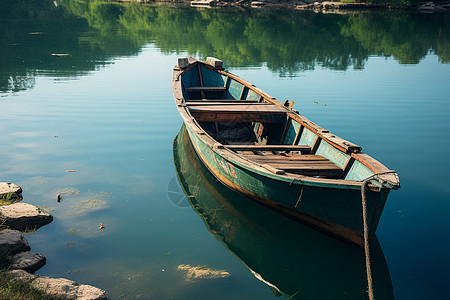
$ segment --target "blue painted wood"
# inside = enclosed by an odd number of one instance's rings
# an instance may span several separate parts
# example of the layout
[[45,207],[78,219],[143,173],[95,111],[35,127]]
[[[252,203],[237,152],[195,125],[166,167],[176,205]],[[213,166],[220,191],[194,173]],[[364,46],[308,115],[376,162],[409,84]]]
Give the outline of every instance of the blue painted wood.
[[351,167],[349,171],[345,177],[345,180],[350,180],[361,181],[366,179],[374,174],[370,169],[358,161],[355,161]]
[[344,168],[346,164],[350,157],[350,155],[346,154],[330,145],[329,143],[323,140],[322,140],[316,152],[317,155],[320,155],[328,159],[332,162],[334,163],[341,168]]
[[189,87],[196,86],[200,86],[200,83],[198,75],[198,71],[196,67],[190,69],[183,74],[182,79],[183,87],[187,88]]
[[185,87],[183,83],[181,84],[182,92],[183,94],[185,99],[188,100],[190,99]]
[[307,128],[304,128],[301,136],[298,143],[300,145],[306,145],[313,146],[315,139],[316,141],[317,135]]
[[214,71],[204,67],[201,67],[201,71],[202,75],[203,83],[204,86],[225,86],[225,82],[224,77],[220,74]]
[[261,98],[261,96],[254,91],[253,90],[249,90],[246,95],[245,100],[250,100],[259,101]]
[[239,100],[244,86],[235,80],[231,80],[228,88],[228,92],[232,99],[234,99]]
[[229,77],[224,75],[221,75],[224,83],[224,85],[222,86],[226,87],[227,86],[227,82],[229,79]]
[[300,128],[300,123],[299,123],[296,121],[291,119],[289,122],[290,122],[290,124],[285,138],[283,142],[283,144],[287,144],[292,145],[294,142],[297,134]]

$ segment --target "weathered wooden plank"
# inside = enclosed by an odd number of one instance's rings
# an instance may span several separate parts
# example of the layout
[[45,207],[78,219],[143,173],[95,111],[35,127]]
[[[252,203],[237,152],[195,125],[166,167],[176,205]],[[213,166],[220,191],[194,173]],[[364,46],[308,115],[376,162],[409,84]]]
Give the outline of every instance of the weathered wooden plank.
[[226,88],[222,86],[194,86],[186,88],[187,92],[193,92],[206,91],[223,92],[227,89]]
[[281,175],[285,174],[285,171],[277,169],[271,166],[271,165],[264,164],[260,166],[266,169],[275,174]]
[[208,100],[204,101],[190,101],[186,104],[190,107],[191,106],[202,106],[211,105],[225,107],[228,105],[232,105],[234,106],[238,105],[242,105],[241,108],[242,110],[242,106],[252,104],[250,105],[267,106],[272,104],[254,102],[250,101],[242,100],[223,101],[219,101],[211,102]]
[[259,156],[261,155],[245,155],[246,158],[258,163],[270,166],[278,170],[283,170],[290,173],[309,176],[314,176],[337,177],[341,175],[342,169],[338,166],[324,157],[319,155],[297,155],[293,156],[273,155]]
[[218,58],[211,57],[207,57],[206,62],[206,64],[210,65],[215,69],[223,69],[223,64],[222,60],[216,59]]
[[342,171],[339,167],[332,163],[325,161],[306,161],[302,162],[290,161],[282,161],[278,162],[264,162],[276,168],[282,169],[286,168],[305,169],[329,169],[336,170],[338,169]]
[[340,168],[336,169],[332,168],[328,169],[324,168],[320,169],[299,168],[298,168],[294,166],[290,167],[285,167],[281,168],[275,167],[282,170],[288,173],[292,173],[300,175],[311,176],[319,176],[336,178],[339,176],[342,171]]
[[203,105],[199,107],[191,108],[191,112],[225,112],[223,113],[232,112],[251,113],[255,112],[262,113],[285,113],[285,110],[281,107],[275,105],[267,104],[255,104],[241,105],[237,106],[232,104],[217,105],[213,104]]
[[309,153],[311,149],[309,146],[305,145],[225,145],[225,147],[231,150],[240,151],[250,151],[248,150],[257,151],[299,151],[303,153]]
[[252,159],[253,161],[261,163],[274,164],[279,165],[277,164],[284,165],[288,165],[305,166],[319,166],[331,165],[329,161],[322,160],[312,161],[289,160],[279,160],[271,159],[273,160],[256,159]]
[[199,121],[202,122],[260,122],[273,123],[282,122],[285,112],[283,108],[275,105],[262,105],[258,104],[238,105],[229,104],[227,105],[201,105],[189,107],[191,115]]
[[194,103],[198,102],[205,103],[215,104],[216,102],[221,103],[233,103],[231,104],[239,103],[248,104],[263,103],[256,100],[244,100],[226,99],[186,99],[185,101],[188,103]]
[[248,123],[252,122],[271,123],[281,123],[283,116],[283,114],[277,113],[272,113],[250,112],[243,112],[225,113],[220,111],[216,112],[207,111],[201,112],[195,112],[190,112],[195,118],[198,122],[239,122]]
[[279,155],[275,154],[261,155],[256,155],[252,153],[248,153],[250,154],[244,154],[245,157],[249,159],[255,160],[268,161],[281,161],[279,160],[288,161],[329,161],[328,159],[322,156],[318,155],[311,155],[307,154],[297,155]]

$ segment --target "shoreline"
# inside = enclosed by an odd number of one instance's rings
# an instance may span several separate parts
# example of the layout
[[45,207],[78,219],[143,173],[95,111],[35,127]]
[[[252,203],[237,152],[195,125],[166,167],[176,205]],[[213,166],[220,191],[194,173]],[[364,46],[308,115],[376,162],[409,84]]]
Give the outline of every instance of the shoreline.
[[231,1],[217,0],[195,0],[191,1],[185,0],[112,0],[115,2],[122,2],[148,4],[160,4],[165,3],[190,5],[191,7],[204,8],[236,7],[251,8],[261,8],[265,7],[280,8],[287,8],[297,10],[307,10],[317,12],[333,13],[352,12],[379,10],[413,10],[424,13],[446,13],[450,12],[450,1],[444,1],[432,2],[434,1],[422,2],[407,6],[397,6],[386,3],[343,2],[337,2],[325,0],[302,0],[262,0],[258,1],[244,0]]
[[[43,211],[42,209],[31,204],[22,202],[23,199],[21,187],[12,183],[0,182],[0,274],[5,273],[11,276],[11,283],[19,281],[21,284],[28,285],[24,288],[29,288],[38,290],[49,296],[49,299],[56,297],[63,299],[79,299],[108,300],[106,291],[90,285],[80,283],[64,278],[55,278],[37,275],[32,274],[46,264],[46,260],[45,256],[39,253],[33,253],[23,233],[32,232],[43,226],[47,225],[53,221],[53,216]],[[12,288],[8,289],[5,288],[4,292],[8,295],[15,292]],[[17,284],[11,284],[11,286],[17,286]],[[34,293],[31,289],[29,293]]]

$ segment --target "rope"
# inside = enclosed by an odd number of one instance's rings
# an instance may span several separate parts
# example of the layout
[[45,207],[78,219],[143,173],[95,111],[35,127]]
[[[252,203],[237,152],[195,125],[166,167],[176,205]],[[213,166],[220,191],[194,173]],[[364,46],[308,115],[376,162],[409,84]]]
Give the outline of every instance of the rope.
[[362,202],[363,226],[364,224],[364,242],[365,258],[366,270],[368,286],[368,294],[370,300],[374,300],[373,283],[372,278],[371,263],[370,258],[368,230],[367,217],[366,191],[366,186],[370,180],[370,178],[363,181],[361,190]]
[[295,205],[295,207],[296,209],[301,200],[303,193],[304,184],[303,186],[302,184],[301,192],[299,197]]
[[[374,296],[372,274],[370,257],[369,240],[369,236],[367,220],[367,212],[366,191],[367,185],[372,179],[378,180],[381,184],[386,183],[399,187],[399,181],[397,171],[390,170],[385,172],[377,173],[369,177],[362,182],[361,192],[362,200],[362,212],[363,216],[364,236],[364,242],[365,258],[366,270],[368,286],[368,294],[370,300],[374,300]],[[377,176],[386,174],[395,174],[396,182],[380,178]]]
[[[378,180],[383,180],[381,181],[386,182],[394,186],[398,185],[399,179],[398,174],[397,172],[393,170],[389,170],[389,171],[377,173],[374,174],[364,180],[363,183],[366,182],[370,181],[372,179],[377,179],[377,176],[378,178]],[[378,177],[380,175],[384,175],[386,174],[394,174],[396,179],[396,182],[390,181],[391,180],[382,179]]]

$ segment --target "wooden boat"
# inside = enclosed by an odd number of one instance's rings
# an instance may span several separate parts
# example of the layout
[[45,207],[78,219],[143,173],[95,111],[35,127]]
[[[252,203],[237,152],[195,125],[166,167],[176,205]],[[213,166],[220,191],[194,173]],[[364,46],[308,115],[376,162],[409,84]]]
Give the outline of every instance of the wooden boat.
[[[209,232],[236,258],[244,264],[256,278],[264,283],[277,295],[282,295],[289,299],[367,299],[366,284],[364,273],[364,257],[359,249],[330,237],[297,222],[253,201],[249,201],[244,197],[222,185],[205,167],[196,154],[184,124],[173,143],[173,157],[178,181],[192,208],[200,216]],[[381,247],[375,235],[371,247],[371,263],[374,281],[375,299],[394,299],[393,288],[387,264]]]
[[205,62],[190,58],[179,58],[173,73],[173,93],[176,104],[196,152],[209,171],[223,184],[251,198],[336,237],[362,246],[364,242],[364,225],[362,209],[362,197],[367,207],[366,227],[369,241],[373,238],[387,197],[391,189],[400,188],[398,175],[371,157],[361,152],[361,147],[338,137],[307,119],[292,108],[292,101],[282,104],[250,83],[223,70],[221,60],[209,57]]

